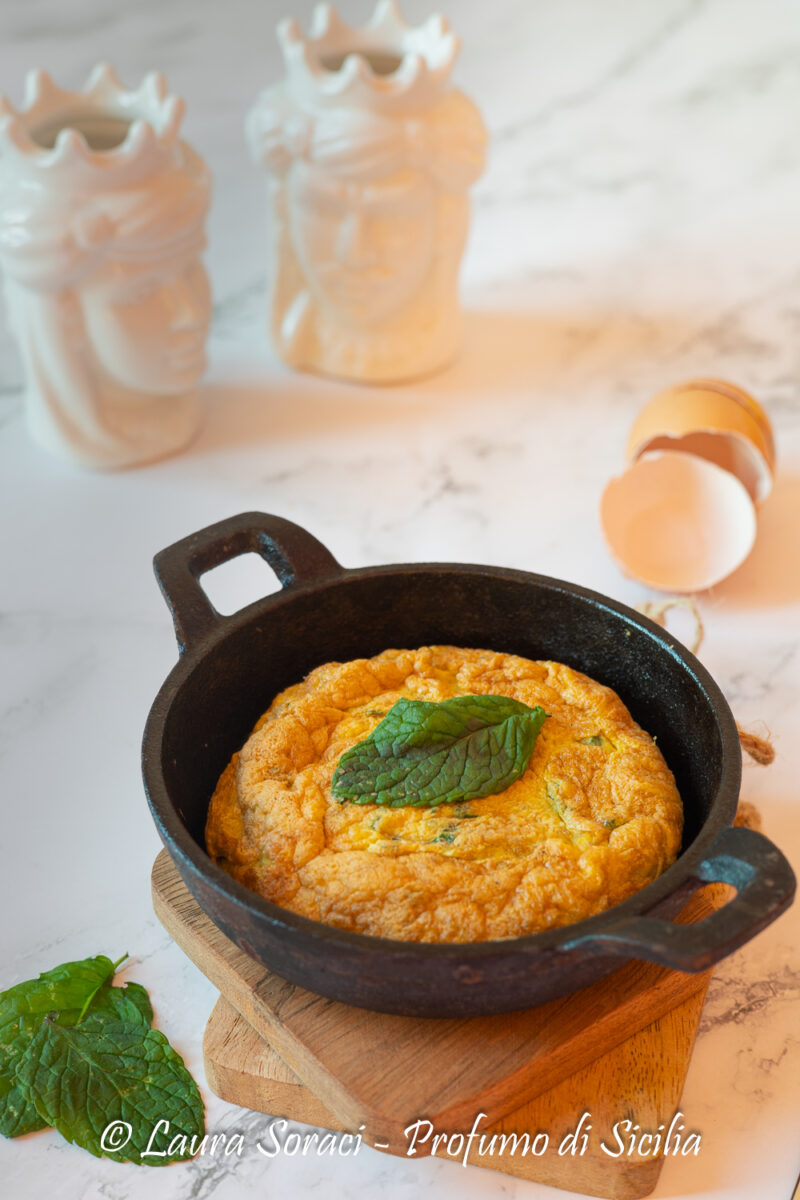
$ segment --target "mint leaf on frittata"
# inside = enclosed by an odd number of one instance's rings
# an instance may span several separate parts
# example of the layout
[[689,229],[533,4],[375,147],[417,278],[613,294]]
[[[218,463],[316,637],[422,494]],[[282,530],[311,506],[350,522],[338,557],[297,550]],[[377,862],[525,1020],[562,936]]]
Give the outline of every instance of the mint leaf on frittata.
[[439,702],[399,699],[368,737],[343,754],[332,777],[332,795],[359,804],[373,803],[390,807],[428,807],[489,796],[505,790],[525,772],[539,732],[548,714],[539,706],[532,708],[518,700],[496,695],[458,696]]

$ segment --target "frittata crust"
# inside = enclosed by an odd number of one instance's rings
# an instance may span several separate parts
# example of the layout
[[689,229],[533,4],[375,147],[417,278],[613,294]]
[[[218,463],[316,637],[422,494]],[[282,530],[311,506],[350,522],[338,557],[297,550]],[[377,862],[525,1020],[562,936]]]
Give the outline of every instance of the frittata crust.
[[[654,741],[634,721],[615,692],[563,664],[452,646],[430,646],[412,650],[388,650],[370,659],[325,664],[277,696],[219,780],[210,805],[206,830],[208,854],[234,878],[276,904],[317,921],[373,936],[420,942],[468,942],[511,938],[568,924],[609,908],[650,883],[674,861],[680,849],[683,810],[674,779]],[[464,694],[498,694],[543,707],[549,712],[524,775],[503,792],[480,799],[426,809],[358,805],[332,797],[330,781],[341,754],[368,735],[400,696],[433,701]]]

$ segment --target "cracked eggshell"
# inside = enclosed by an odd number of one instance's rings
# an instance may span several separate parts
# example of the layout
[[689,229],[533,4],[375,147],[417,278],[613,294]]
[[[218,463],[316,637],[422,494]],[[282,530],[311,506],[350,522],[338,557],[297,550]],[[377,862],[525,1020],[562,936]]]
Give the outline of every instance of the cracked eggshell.
[[733,473],[706,459],[678,450],[645,452],[624,474],[609,481],[601,500],[601,522],[609,550],[624,572],[657,590],[673,592],[697,592],[718,583],[742,563],[752,548],[756,531],[755,506],[747,489]]
[[655,396],[638,415],[630,434],[626,451],[629,462],[634,462],[651,450],[678,450],[692,454],[732,473],[744,486],[755,504],[763,503],[771,491],[775,467],[775,450],[772,429],[766,413],[752,396],[735,385],[720,380],[698,379],[668,389]]

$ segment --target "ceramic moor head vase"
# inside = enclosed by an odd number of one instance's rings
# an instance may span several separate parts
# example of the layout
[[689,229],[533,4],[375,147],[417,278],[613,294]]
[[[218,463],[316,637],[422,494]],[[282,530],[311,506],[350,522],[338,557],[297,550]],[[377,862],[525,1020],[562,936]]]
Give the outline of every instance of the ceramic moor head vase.
[[107,469],[131,466],[178,451],[195,434],[200,409],[194,391],[205,366],[205,342],[210,322],[210,289],[201,258],[210,189],[209,170],[178,134],[184,102],[168,93],[163,76],[149,74],[136,91],[125,90],[109,67],[95,68],[82,92],[63,91],[41,71],[28,75],[24,107],[19,111],[0,98],[0,255],[9,320],[22,352],[27,379],[27,420],[32,435],[41,446],[82,466]]
[[316,8],[308,38],[291,19],[277,27],[285,64],[285,79],[261,94],[247,119],[247,135],[253,158],[268,171],[272,243],[269,304],[272,339],[281,358],[294,367],[365,382],[391,382],[422,375],[445,365],[455,355],[459,341],[458,272],[469,224],[468,188],[482,173],[487,133],[476,107],[450,82],[459,42],[440,15],[415,28],[406,25],[394,4],[381,0],[366,26],[347,26],[329,4]]

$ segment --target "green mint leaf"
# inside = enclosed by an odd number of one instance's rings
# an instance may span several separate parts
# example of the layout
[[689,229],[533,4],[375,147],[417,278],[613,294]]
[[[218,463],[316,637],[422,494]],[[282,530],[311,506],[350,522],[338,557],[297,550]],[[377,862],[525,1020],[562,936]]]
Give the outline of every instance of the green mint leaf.
[[454,843],[458,834],[458,823],[451,823],[447,825],[430,840],[433,843]]
[[38,1112],[26,1088],[20,1085],[17,1075],[18,1064],[30,1045],[48,1012],[58,1011],[65,1023],[76,1023],[101,988],[113,975],[116,965],[105,956],[65,963],[33,980],[24,981],[0,993],[0,1135],[14,1137],[46,1127],[47,1123]]
[[484,797],[503,791],[525,773],[537,736],[548,714],[540,707],[531,708],[520,701],[497,695],[461,696],[439,702],[399,699],[367,738],[353,747],[340,758],[332,779],[333,796],[360,804],[374,803],[390,807],[427,807]]
[[42,1018],[19,1017],[13,1035],[5,1033],[0,1051],[0,1135],[11,1138],[46,1128],[48,1124],[39,1115],[26,1088],[20,1085],[16,1077],[16,1068],[41,1024]]
[[[204,1133],[204,1106],[197,1086],[182,1060],[161,1032],[148,1028],[140,1018],[133,1021],[117,1019],[103,1011],[90,1012],[78,1026],[62,1025],[51,1018],[45,1019],[18,1066],[18,1079],[33,1097],[40,1117],[65,1137],[96,1155],[148,1165],[160,1165],[194,1156],[191,1139],[198,1143]],[[104,1131],[114,1121],[130,1126],[129,1140],[118,1149],[103,1139]],[[168,1128],[159,1127],[159,1122],[168,1122]]]
[[106,981],[112,978],[118,963],[113,963],[105,955],[66,963],[40,975],[37,979],[22,982],[0,993],[0,1027],[18,1015],[46,1015],[49,1011],[78,1010],[79,1014],[88,1007],[93,996]]
[[146,1028],[151,1025],[153,1018],[153,1011],[146,988],[139,984],[130,982],[122,986],[112,986],[107,983],[100,988],[93,999],[88,1011],[88,1015],[103,1013],[118,1019],[142,1023]]
[[613,743],[604,735],[600,734],[578,739],[580,744],[593,746],[603,748],[607,750],[613,750]]

